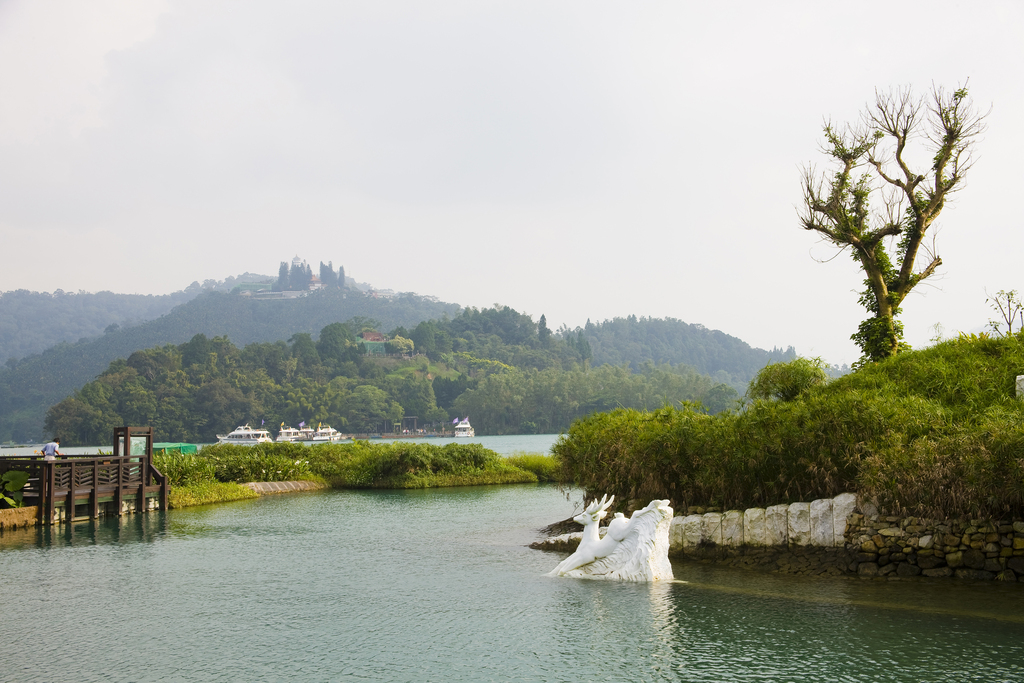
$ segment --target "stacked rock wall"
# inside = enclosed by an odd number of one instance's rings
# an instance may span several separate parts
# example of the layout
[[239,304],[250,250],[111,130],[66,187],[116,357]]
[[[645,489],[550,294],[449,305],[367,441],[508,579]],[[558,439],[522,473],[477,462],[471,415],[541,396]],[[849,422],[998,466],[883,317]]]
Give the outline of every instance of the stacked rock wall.
[[832,499],[723,512],[692,509],[688,515],[674,517],[670,532],[670,551],[673,556],[803,574],[856,574],[866,577],[949,577],[1017,581],[1024,573],[1024,521],[958,520],[928,520],[912,517],[882,516],[870,502],[858,507],[856,495],[848,492]]
[[931,520],[912,517],[902,518],[878,515],[869,504],[867,510],[850,516],[847,537],[849,548],[856,553],[850,568],[862,576],[906,576],[949,577],[1017,581],[1019,576],[1024,575],[1024,521],[994,521],[981,519]]

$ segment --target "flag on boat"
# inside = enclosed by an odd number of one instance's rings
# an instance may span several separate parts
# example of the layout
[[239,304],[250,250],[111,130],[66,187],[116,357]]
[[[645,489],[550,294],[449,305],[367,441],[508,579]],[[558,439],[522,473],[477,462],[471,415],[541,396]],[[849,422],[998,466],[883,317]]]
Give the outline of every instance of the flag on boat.
[[300,428],[305,426],[306,423],[303,421],[299,423],[299,426]]
[[452,424],[457,424],[459,422],[459,418],[455,417],[457,418],[454,418]]
[[265,419],[261,419],[261,425],[262,427],[265,423]]

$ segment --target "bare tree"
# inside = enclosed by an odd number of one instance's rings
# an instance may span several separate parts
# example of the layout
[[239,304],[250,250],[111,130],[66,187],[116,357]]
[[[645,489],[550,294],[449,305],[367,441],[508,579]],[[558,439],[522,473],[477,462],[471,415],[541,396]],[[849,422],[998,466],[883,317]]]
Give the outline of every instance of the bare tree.
[[[1019,330],[1024,329],[1024,304],[1016,290],[1005,291],[1001,290],[994,295],[986,297],[989,305],[1000,314],[1001,320],[989,320],[989,326],[995,334],[1005,336],[1012,336],[1014,332],[1014,325],[1017,324]],[[1002,325],[1006,325],[1006,333],[1002,332]]]
[[[972,148],[984,126],[984,116],[977,113],[964,86],[949,94],[937,86],[928,98],[915,98],[909,88],[876,92],[875,103],[866,110],[859,124],[836,128],[829,122],[824,126],[825,142],[821,151],[830,157],[835,170],[819,174],[812,166],[805,169],[802,180],[804,201],[800,217],[802,226],[843,250],[848,248],[865,273],[865,288],[859,300],[871,314],[851,337],[863,349],[863,360],[878,360],[897,354],[902,345],[902,324],[895,319],[905,298],[916,285],[933,275],[942,262],[934,250],[924,247],[926,234],[940,214],[950,196],[961,187],[972,164]],[[911,145],[921,149],[931,157],[931,167],[925,174],[911,168]],[[928,263],[918,270],[914,263],[923,249]]]

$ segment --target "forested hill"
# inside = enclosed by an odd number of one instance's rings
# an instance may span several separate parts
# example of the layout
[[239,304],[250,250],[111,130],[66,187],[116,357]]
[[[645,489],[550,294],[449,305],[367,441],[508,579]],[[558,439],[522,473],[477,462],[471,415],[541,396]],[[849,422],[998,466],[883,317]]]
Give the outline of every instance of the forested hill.
[[[367,326],[413,340],[417,352],[433,357],[462,350],[460,338],[476,358],[537,370],[571,365],[573,356],[589,367],[629,365],[633,373],[647,373],[646,366],[683,366],[743,393],[746,384],[768,361],[794,358],[793,349],[768,351],[757,349],[724,333],[670,319],[620,318],[552,335],[543,318],[538,322],[507,307],[485,311],[469,310],[414,295],[385,299],[352,290],[324,289],[296,299],[260,299],[209,291],[154,320],[133,327],[110,329],[99,339],[58,346],[0,369],[0,442],[42,439],[46,411],[108,369],[111,362],[127,358],[137,351],[187,342],[198,334],[226,338],[238,348],[259,342],[285,341],[302,334],[314,335],[332,323],[353,321],[353,332]],[[537,419],[522,420],[538,424]]]
[[606,364],[621,365],[628,362],[634,370],[647,361],[657,364],[684,364],[742,391],[755,374],[768,363],[790,360],[796,357],[794,348],[766,350],[752,347],[744,341],[718,330],[709,329],[699,324],[689,324],[673,318],[641,318],[631,315],[593,324],[588,321],[584,331],[593,355],[592,365]]
[[437,302],[413,295],[384,299],[336,289],[324,289],[296,299],[263,300],[213,291],[205,293],[179,306],[161,317],[133,327],[111,328],[99,338],[73,343],[63,343],[0,369],[0,442],[41,439],[46,410],[103,372],[114,359],[126,358],[136,351],[169,344],[180,344],[199,334],[228,337],[234,343],[245,344],[286,340],[298,333],[315,333],[330,323],[364,317],[378,321],[385,330],[400,326],[414,326],[424,320],[456,315],[460,309],[457,305]]
[[72,342],[99,336],[110,326],[128,326],[156,318],[167,313],[175,307],[199,295],[203,289],[197,283],[195,287],[165,295],[116,294],[108,291],[94,293],[36,292],[21,290],[0,293],[0,364],[41,352],[62,342]]
[[191,300],[206,291],[229,291],[239,282],[270,282],[272,277],[247,272],[237,276],[219,280],[208,279],[201,284],[195,281],[185,289],[165,295],[120,294],[107,291],[92,293],[81,291],[76,293],[57,290],[53,293],[22,290],[0,292],[0,364],[40,353],[62,342],[72,343],[102,335],[107,328],[128,327],[155,319],[171,311],[174,307]]
[[392,328],[387,342],[366,342],[354,335],[354,329],[375,338],[380,332],[366,330],[366,319],[330,324],[321,330],[315,342],[309,333],[293,334],[288,341],[253,343],[240,349],[223,337],[209,339],[199,334],[186,343],[143,350],[113,362],[104,373],[50,409],[45,420],[48,433],[60,436],[67,445],[102,444],[113,427],[124,423],[152,425],[159,440],[207,443],[244,422],[276,429],[277,425],[328,424],[347,432],[367,434],[422,427],[438,430],[450,426],[453,418],[471,416],[478,434],[555,433],[582,416],[619,407],[654,408],[697,400],[711,413],[735,406],[736,390],[688,367],[646,364],[635,373],[622,366],[588,367],[589,348],[578,332],[553,336],[544,324],[505,306],[482,310],[466,309],[456,318],[422,322],[411,330]]

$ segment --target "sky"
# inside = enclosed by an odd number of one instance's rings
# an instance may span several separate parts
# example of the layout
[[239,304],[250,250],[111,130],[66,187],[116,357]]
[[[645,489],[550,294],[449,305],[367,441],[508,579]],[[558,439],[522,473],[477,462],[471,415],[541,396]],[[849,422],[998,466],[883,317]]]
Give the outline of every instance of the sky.
[[823,122],[855,122],[878,90],[909,86],[917,95],[967,84],[975,104],[989,115],[968,180],[933,228],[942,274],[917,288],[903,305],[907,339],[914,346],[981,327],[994,316],[985,299],[999,290],[1023,289],[1024,219],[1018,209],[1024,139],[1024,2],[765,2],[449,1],[420,2],[95,0],[91,2],[0,0],[0,288],[159,294],[246,272],[276,275],[280,263],[297,255],[313,264],[330,261],[360,282],[471,306],[508,305],[556,328],[624,316],[671,317],[721,330],[760,348],[794,346],[799,354],[850,364],[861,354],[849,337],[867,313],[856,303],[863,278],[852,259],[799,227],[802,169],[828,167],[821,148]]

